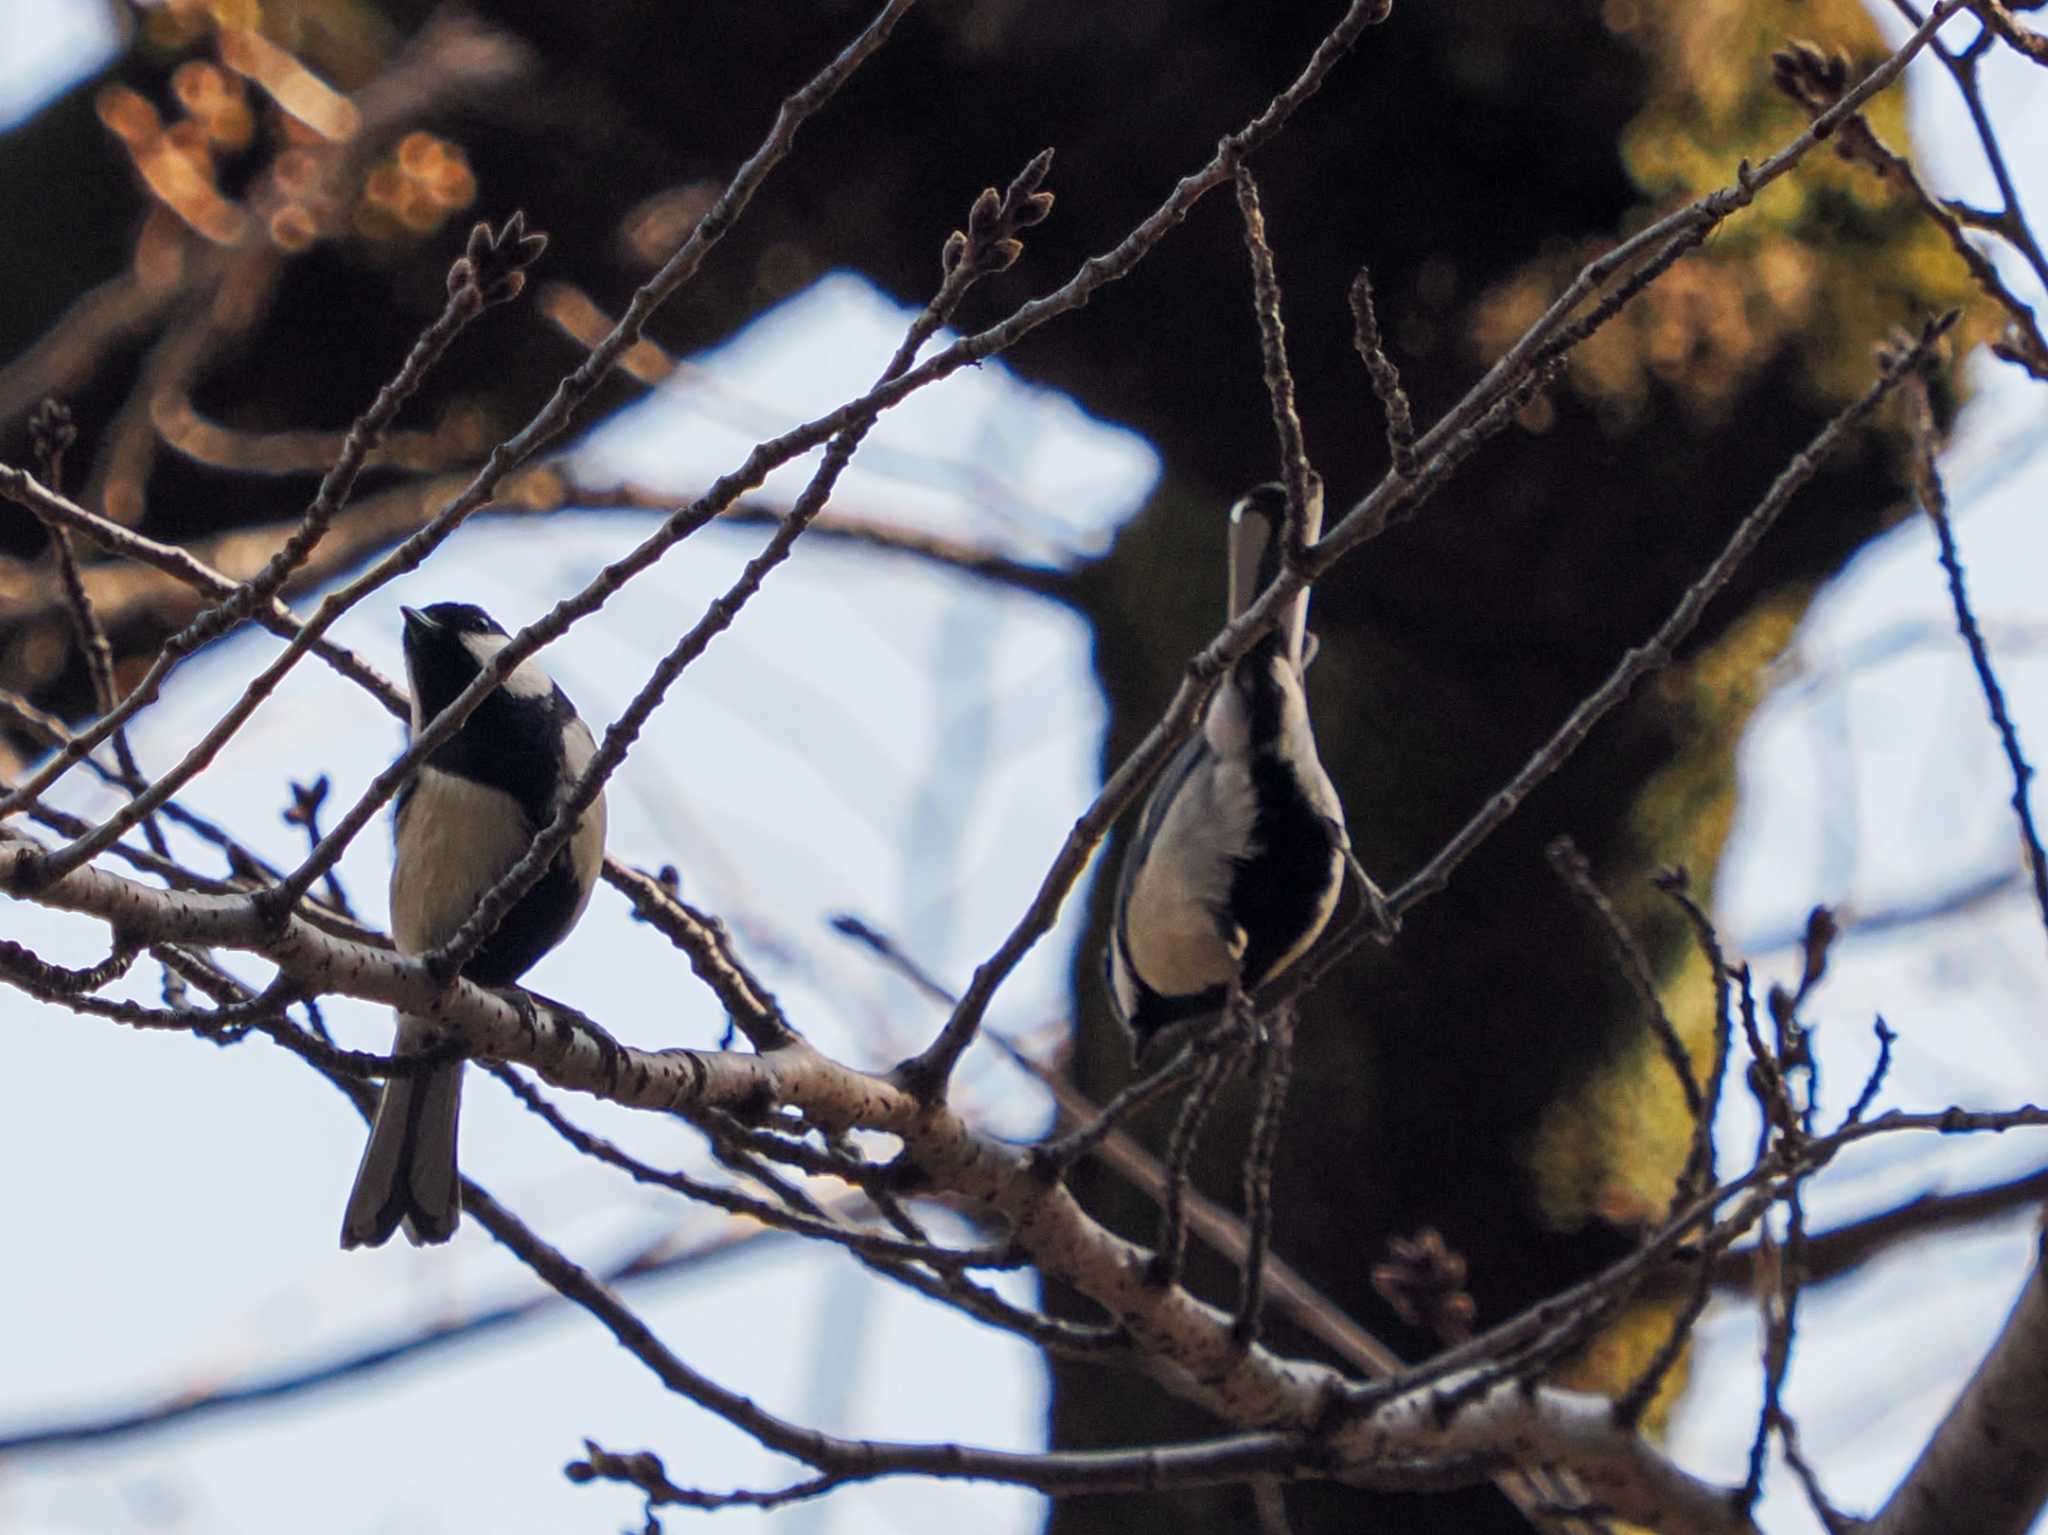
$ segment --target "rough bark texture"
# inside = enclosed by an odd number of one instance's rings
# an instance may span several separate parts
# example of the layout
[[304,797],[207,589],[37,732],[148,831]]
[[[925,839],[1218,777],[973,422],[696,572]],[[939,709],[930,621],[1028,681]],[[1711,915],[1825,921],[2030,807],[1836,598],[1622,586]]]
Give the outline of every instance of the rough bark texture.
[[1994,1345],[1903,1482],[1868,1528],[1870,1535],[1931,1535],[1940,1531],[1969,1530],[1984,1535],[2019,1535],[2030,1528],[2048,1495],[2048,1284],[2037,1264]]
[[[1639,920],[1645,876],[1675,854],[1710,863],[1727,813],[1727,763],[1756,662],[1783,627],[1778,599],[1822,579],[1891,515],[1896,492],[1885,445],[1870,440],[1832,467],[1711,614],[1699,651],[1626,707],[1385,952],[1361,957],[1307,1004],[1278,1180],[1277,1248],[1352,1312],[1421,1353],[1369,1289],[1388,1237],[1434,1225],[1467,1260],[1482,1320],[1497,1319],[1615,1252],[1670,1141],[1646,1144],[1571,1106],[1638,1043],[1627,994],[1541,856],[1548,838],[1569,831]],[[1483,452],[1415,524],[1393,531],[1319,589],[1312,621],[1323,647],[1309,681],[1323,749],[1365,863],[1385,881],[1411,871],[1512,771],[1625,648],[1643,638],[1829,407],[1811,385],[1807,336],[1768,344],[1707,409],[1688,388],[1683,357],[1621,410],[1574,387]],[[816,125],[742,228],[654,328],[677,351],[708,344],[833,265],[853,265],[913,303],[937,283],[940,244],[979,190],[1053,144],[1058,206],[1006,283],[986,283],[961,323],[981,323],[1108,244],[1295,72],[1338,7],[1156,0],[931,0]],[[1379,420],[1351,345],[1347,282],[1369,262],[1392,349],[1425,424],[1484,364],[1470,336],[1479,301],[1533,264],[1610,235],[1640,202],[1616,143],[1652,91],[1652,54],[1603,25],[1601,5],[1456,6],[1403,3],[1256,166],[1282,281],[1308,445],[1339,509],[1386,468]],[[628,210],[657,191],[729,174],[797,83],[866,19],[868,0],[793,6],[749,0],[477,0],[476,12],[530,44],[537,62],[516,90],[442,102],[424,120],[468,151],[485,215],[520,207],[554,238],[548,276],[571,277],[615,310],[642,274],[613,235]],[[1216,196],[1129,282],[1026,343],[1011,364],[1152,439],[1168,467],[1155,501],[1073,588],[1095,630],[1113,762],[1138,739],[1222,609],[1222,509],[1276,466],[1236,212]],[[421,244],[336,242],[290,264],[253,331],[219,337],[191,392],[201,412],[243,430],[342,426],[440,303],[453,232]],[[85,288],[122,269],[137,208],[125,164],[96,123],[88,84],[0,147],[0,204],[37,210],[4,234],[0,356],[18,355]],[[411,418],[426,423],[459,399],[508,424],[530,411],[576,354],[550,327],[527,313],[478,328]],[[311,480],[229,480],[165,453],[149,478],[143,529],[171,541],[288,516]],[[1059,1366],[1052,1425],[1061,1445],[1124,1445],[1210,1427],[1142,1379]],[[1392,1500],[1329,1487],[1288,1492],[1293,1529],[1485,1530],[1519,1527],[1495,1493]],[[1230,1528],[1250,1519],[1249,1495],[1229,1491],[1065,1502],[1051,1516],[1062,1533]],[[1124,1078],[1123,1049],[1102,1003],[1097,940],[1078,956],[1079,1082],[1104,1097]],[[83,667],[52,671],[33,623],[0,636],[0,683],[82,708]],[[90,452],[143,361],[128,344],[70,392]],[[1246,1104],[1234,1097],[1215,1118],[1198,1176],[1208,1192],[1235,1201]],[[1083,1199],[1133,1237],[1149,1234],[1150,1206],[1106,1178],[1087,1176]],[[159,101],[173,56],[137,52],[113,71]],[[170,622],[141,615],[113,635],[122,657],[145,656]],[[38,554],[42,535],[17,517],[0,528],[8,553]],[[22,420],[0,419],[0,453],[22,462]],[[1675,927],[1648,923],[1661,964],[1679,953]],[[403,34],[427,8],[395,2],[384,12]]]

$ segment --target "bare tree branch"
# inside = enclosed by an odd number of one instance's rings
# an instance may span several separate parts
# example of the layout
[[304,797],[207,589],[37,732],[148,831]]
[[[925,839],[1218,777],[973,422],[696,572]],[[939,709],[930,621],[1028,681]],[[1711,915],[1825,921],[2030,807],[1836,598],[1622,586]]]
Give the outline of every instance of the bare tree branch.
[[[98,832],[53,857],[55,872],[79,865],[119,834],[124,820],[153,808],[152,796],[166,797],[204,767],[325,629],[363,597],[419,564],[490,498],[500,481],[566,428],[575,413],[637,337],[650,314],[695,274],[707,252],[737,220],[759,185],[788,152],[797,130],[886,38],[913,0],[889,0],[868,27],[808,85],[786,100],[769,135],[662,269],[639,289],[612,336],[559,383],[551,399],[519,433],[497,446],[466,489],[430,522],[372,568],[325,599],[302,631],[178,765]],[[374,800],[359,803],[333,835],[343,847],[392,790],[388,785]],[[61,768],[37,775],[0,803],[0,814],[43,791]],[[119,709],[79,736],[89,745],[123,721]],[[123,705],[131,712],[155,694],[146,678]],[[451,733],[467,715],[452,708],[438,721]],[[466,700],[469,709],[505,675],[502,671]],[[300,870],[305,882],[289,895],[295,899],[321,870]],[[509,646],[497,659],[508,669],[520,659]],[[161,680],[156,666],[149,678]]]
[[[2048,381],[2048,345],[2031,310],[2007,287],[1990,258],[1971,241],[1958,214],[1927,187],[1907,158],[1886,146],[1861,114],[1849,117],[1836,132],[1837,155],[1864,164],[1880,178],[1903,188],[1927,219],[1940,229],[1980,290],[2008,316],[2009,330],[1997,353],[2021,366],[2037,380]],[[1812,44],[1795,41],[1773,56],[1773,76],[1780,89],[1815,116],[1833,105],[1847,77],[1846,61],[1839,55],[1831,57]],[[2010,242],[2024,253],[2031,239],[2016,238]],[[1940,55],[1955,71],[1954,55],[1941,48]],[[2001,220],[1992,220],[1989,227],[2002,228]]]
[[[1730,969],[1704,912],[1671,883],[1714,968],[1719,1006],[1713,1075],[1703,1083],[1665,1020],[1660,1036],[1697,1123],[1694,1153],[1670,1212],[1635,1253],[1479,1335],[1445,1324],[1443,1351],[1409,1369],[1268,1253],[1272,1160],[1286,1086],[1287,1003],[1327,972],[1358,935],[1339,939],[1277,994],[1236,1004],[1208,1044],[1097,1111],[1083,1101],[1066,1136],[1034,1147],[1007,1143],[972,1124],[946,1090],[998,990],[1052,923],[1108,827],[1191,730],[1215,681],[1337,562],[1408,516],[1557,375],[1565,357],[1829,135],[1855,137],[1859,108],[1925,46],[1967,4],[1993,28],[1999,0],[1948,0],[1861,83],[1831,82],[1807,132],[1731,185],[1667,216],[1591,263],[1489,373],[1418,440],[1361,278],[1353,296],[1355,335],[1386,416],[1392,470],[1320,539],[1318,487],[1296,417],[1275,265],[1249,163],[1387,6],[1354,0],[1294,80],[1106,253],[998,323],[914,361],[976,279],[1007,269],[1050,204],[1043,153],[1003,191],[985,190],[943,249],[941,286],[867,393],[767,441],[512,642],[324,834],[315,799],[297,799],[311,851],[288,875],[230,856],[233,881],[210,881],[120,840],[175,798],[308,650],[350,670],[323,634],[355,602],[428,558],[462,521],[522,488],[516,473],[560,433],[610,370],[631,364],[648,318],[738,217],[804,122],[886,37],[911,0],[889,0],[855,41],[796,96],[720,198],[542,410],[456,489],[437,485],[357,547],[405,536],[301,621],[277,598],[354,534],[337,521],[355,478],[421,374],[475,311],[518,290],[533,249],[518,225],[481,230],[451,275],[451,304],[352,432],[296,529],[263,531],[261,567],[235,578],[66,501],[53,459],[38,478],[0,469],[0,493],[205,597],[142,684],[81,731],[43,731],[57,755],[0,802],[73,839],[59,850],[0,825],[0,891],[105,925],[105,960],[67,967],[0,940],[0,982],[84,1014],[228,1044],[258,1032],[302,1057],[363,1105],[368,1075],[405,1076],[430,1064],[335,1049],[313,1009],[328,994],[387,1003],[446,1031],[445,1054],[497,1061],[512,1090],[576,1149],[653,1186],[840,1246],[879,1272],[1046,1349],[1134,1368],[1231,1426],[1205,1442],[1023,1455],[949,1443],[884,1443],[831,1435],[775,1415],[682,1359],[596,1275],[573,1262],[472,1184],[464,1197],[475,1218],[558,1294],[578,1304],[671,1390],[807,1469],[783,1487],[715,1491],[678,1484],[656,1456],[590,1448],[571,1476],[628,1482],[656,1505],[773,1507],[885,1474],[977,1478],[1067,1495],[1254,1482],[1269,1495],[1293,1478],[1419,1489],[1496,1482],[1539,1522],[1617,1518],[1666,1531],[1745,1535],[1773,1434],[1830,1528],[1837,1523],[1782,1402],[1800,1288],[1843,1242],[1804,1235],[1804,1184],[1846,1147],[1879,1135],[2010,1130],[2048,1125],[2042,1109],[1871,1114],[1890,1049],[1837,1129],[1818,1131],[1814,1063],[1798,1013],[1826,957],[1815,918],[1798,996],[1773,992],[1767,1038],[1745,967]],[[1129,272],[1226,179],[1235,183],[1251,261],[1263,363],[1293,513],[1281,578],[1190,661],[1168,710],[1073,825],[1029,904],[922,1051],[884,1075],[854,1070],[808,1045],[714,917],[679,900],[674,881],[608,862],[606,874],[721,1000],[752,1050],[639,1050],[547,998],[485,991],[458,978],[462,961],[550,859],[667,692],[826,510],[840,473],[882,411],[1078,308]],[[436,955],[404,956],[345,917],[301,902],[407,777],[508,674],[797,455],[821,446],[825,461],[734,586],[680,633],[530,853]],[[1514,775],[1384,905],[1389,920],[1429,898],[1677,647],[1825,457],[1919,369],[1955,317],[1946,316],[1883,359],[1879,379],[1796,455],[1646,642],[1626,654]],[[1768,1269],[1766,1384],[1750,1476],[1733,1490],[1690,1476],[1637,1430],[1719,1276],[1737,1263]],[[134,798],[96,828],[59,815],[36,798],[143,706],[170,663],[249,616],[289,642],[177,766],[152,784],[124,757],[114,779]],[[2035,1387],[2018,1363],[2040,1356],[2038,1273],[2000,1344],[1911,1479],[1916,1506],[1947,1508],[1966,1474],[1981,1476],[1985,1429]],[[1261,1038],[1270,1052],[1246,1174],[1245,1226],[1203,1202],[1186,1181],[1194,1139],[1216,1089]],[[657,1168],[582,1130],[513,1067],[565,1089],[692,1120],[741,1186]],[[107,450],[104,478],[134,485],[218,341],[210,324],[160,336]],[[1693,1288],[1649,1367],[1615,1403],[1555,1386],[1557,1369],[1681,1266]],[[1747,1169],[1717,1185],[1710,1145],[1737,975],[1765,1132]],[[1161,1199],[1161,1239],[1149,1255],[1083,1210],[1064,1174],[1098,1149]],[[1099,1308],[1099,1326],[1036,1315],[975,1282],[974,1270],[1027,1265]],[[1246,1272],[1234,1314],[1202,1302],[1180,1282],[1188,1231],[1241,1258]],[[1198,1075],[1163,1168],[1122,1134],[1120,1115]],[[840,518],[842,534],[983,574],[1004,568],[984,552]],[[1257,1338],[1267,1297],[1333,1346],[1352,1371],[1279,1354]],[[1581,867],[1563,871],[1609,929],[1624,973],[1658,1019],[1653,975]],[[163,1007],[101,994],[146,952],[167,971]],[[925,1197],[961,1210],[982,1235],[944,1246],[927,1234]],[[261,992],[240,984],[208,950],[259,954],[278,971]],[[1945,528],[1933,505],[1966,639],[1976,634]],[[167,889],[98,866],[105,850],[163,878]],[[394,710],[406,700],[357,662],[351,674]],[[530,472],[563,505],[576,494],[545,460]],[[74,613],[90,608],[85,571],[65,582]],[[2002,706],[1979,637],[1971,642],[1997,717]],[[809,1180],[841,1180],[856,1193],[828,1203]],[[2008,739],[2024,825],[2027,766]],[[1923,475],[1940,497],[1923,428]]]
[[[188,588],[218,602],[230,598],[242,585],[182,550],[139,535],[64,498],[21,469],[0,462],[0,494],[25,506],[52,525],[80,532],[112,552],[160,570]],[[408,717],[410,705],[403,691],[352,652],[318,636],[308,642],[311,649],[338,672],[364,688],[398,718]],[[275,598],[267,606],[259,605],[249,616],[281,637],[297,641],[308,625]],[[78,759],[94,748],[95,743],[77,747]]]
[[2037,908],[2044,924],[2048,927],[2048,859],[2032,815],[2029,790],[2034,771],[2026,759],[1987,648],[1969,602],[1965,578],[1947,506],[1947,498],[1935,460],[1934,427],[1925,381],[1916,374],[1909,382],[1907,397],[1914,442],[1914,476],[1923,506],[1936,533],[1940,562],[1947,580],[1959,635],[1964,641],[2010,770],[2013,786],[2011,801],[2026,850]]
[[1320,516],[1310,520],[1311,503],[1320,508],[1321,482],[1310,462],[1296,405],[1296,387],[1287,354],[1285,325],[1274,255],[1268,241],[1257,183],[1246,161],[1225,141],[1253,276],[1254,306],[1259,326],[1262,368],[1280,457],[1281,477],[1287,493],[1287,518],[1283,548],[1289,562],[1298,562],[1320,530]]
[[[1841,412],[1781,472],[1767,493],[1743,519],[1712,563],[1688,588],[1649,641],[1627,653],[1599,686],[1585,696],[1522,768],[1415,873],[1388,895],[1387,908],[1396,919],[1444,887],[1460,864],[1514,814],[1531,792],[1560,768],[1603,717],[1619,704],[1642,677],[1667,665],[1713,599],[1827,457],[1891,393],[1955,322],[1954,312],[1926,324],[1909,350],[1887,358],[1875,383]],[[1292,1000],[1315,986],[1365,936],[1361,933],[1325,947],[1315,963],[1298,966],[1280,985],[1279,1001]],[[1266,595],[1237,622],[1253,620],[1289,587],[1292,573],[1285,570]],[[1310,565],[1321,564],[1323,551],[1336,541],[1359,514],[1355,511],[1311,556]]]
[[[865,417],[834,435],[816,472],[762,551],[749,561],[738,579],[675,644],[605,734],[597,752],[574,784],[568,787],[550,824],[541,829],[519,860],[486,892],[462,927],[428,958],[443,974],[458,974],[512,908],[543,876],[678,677],[734,620],[773,570],[788,559],[798,538],[824,506],[873,422]],[[1051,210],[1051,194],[1038,191],[1053,158],[1048,150],[1032,159],[1001,199],[989,188],[970,210],[968,233],[956,232],[946,245],[948,263],[938,293],[913,321],[879,378],[878,386],[903,375],[925,343],[949,322],[958,305],[980,278],[1005,270],[1023,249],[1016,234]],[[320,848],[285,887],[303,891],[308,870],[334,854]]]
[[[1336,1379],[1322,1369],[1235,1347],[1227,1317],[1176,1290],[1147,1284],[1142,1254],[1090,1221],[1063,1189],[1038,1178],[1027,1151],[985,1140],[958,1119],[879,1078],[833,1064],[799,1044],[766,1055],[631,1051],[560,1011],[518,1007],[465,983],[444,995],[418,960],[338,940],[295,921],[273,941],[250,899],[200,897],[153,890],[86,868],[43,888],[38,900],[95,913],[140,937],[257,948],[281,964],[289,984],[302,990],[335,987],[428,1016],[476,1053],[523,1062],[559,1084],[643,1107],[747,1113],[765,1102],[793,1105],[817,1126],[879,1129],[902,1137],[907,1158],[933,1186],[984,1205],[1009,1223],[1034,1263],[1093,1297],[1152,1356],[1171,1367],[1164,1379],[1240,1423],[1324,1425]],[[1456,1372],[1465,1351],[1453,1349],[1420,1374],[1420,1383],[1392,1396],[1376,1387],[1369,1414],[1331,1439],[1341,1455],[1356,1449],[1359,1473],[1371,1477],[1376,1466],[1500,1452],[1512,1459],[1563,1460],[1590,1472],[1594,1492],[1624,1515],[1681,1504],[1674,1528],[1736,1529],[1721,1493],[1703,1491],[1611,1423],[1606,1404],[1582,1411],[1571,1396],[1512,1379],[1468,1394]],[[801,1443],[826,1459],[791,1451],[821,1469],[844,1469],[825,1440],[766,1419],[677,1364],[588,1279],[521,1237],[514,1249],[653,1361],[664,1380],[784,1449]],[[2001,1113],[1886,1114],[1812,1141],[1797,1152],[1811,1166],[1861,1138],[1916,1129],[1946,1132],[2048,1122],[2048,1112],[2026,1109]],[[1655,1261],[1655,1244],[1602,1279],[1609,1288]],[[0,841],[0,884],[23,853],[20,837]],[[924,1471],[944,1456],[920,1448],[899,1462],[905,1471]],[[1731,1190],[1778,1175],[1768,1164],[1730,1186]],[[1503,1334],[1467,1347],[1497,1349]],[[1674,1234],[1699,1217],[1695,1212],[1673,1223]]]
[[2004,1328],[1919,1459],[1865,1531],[1870,1535],[1927,1535],[1964,1529],[1983,1535],[2020,1535],[2031,1527],[2048,1494],[2048,1377],[2040,1367],[2048,1352],[2048,1285],[2038,1259]]
[[[1863,1264],[1902,1243],[1982,1223],[2038,1204],[2048,1197],[2048,1168],[1993,1185],[1952,1193],[1928,1193],[1877,1215],[1807,1236],[1805,1257],[1808,1284],[1821,1283],[1857,1271]],[[1712,1282],[1718,1290],[1734,1294],[1753,1294],[1760,1277],[1759,1251],[1744,1247],[1725,1252],[1711,1265]]]

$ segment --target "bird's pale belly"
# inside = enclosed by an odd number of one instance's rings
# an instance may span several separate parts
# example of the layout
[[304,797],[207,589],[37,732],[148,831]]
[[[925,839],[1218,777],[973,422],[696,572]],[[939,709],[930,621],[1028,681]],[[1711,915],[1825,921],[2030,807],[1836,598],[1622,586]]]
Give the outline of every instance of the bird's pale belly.
[[1190,995],[1227,983],[1235,975],[1238,955],[1227,945],[1215,918],[1204,908],[1186,902],[1164,879],[1140,877],[1131,893],[1128,912],[1128,953],[1133,969],[1147,987],[1167,998]]

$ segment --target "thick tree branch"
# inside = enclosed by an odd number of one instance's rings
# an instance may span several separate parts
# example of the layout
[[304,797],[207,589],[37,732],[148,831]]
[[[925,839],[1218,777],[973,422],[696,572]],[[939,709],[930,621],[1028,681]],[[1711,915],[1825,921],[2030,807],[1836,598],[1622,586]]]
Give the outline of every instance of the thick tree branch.
[[1863,1528],[1866,1535],[1941,1535],[1968,1530],[1974,1535],[2024,1535],[2048,1501],[2048,1362],[2048,1284],[2038,1259],[2005,1326],[1921,1456],[1874,1520]]
[[[1095,1224],[1066,1191],[1039,1178],[1027,1150],[980,1136],[950,1109],[925,1103],[885,1080],[838,1065],[799,1043],[762,1055],[628,1049],[563,1009],[516,1005],[464,982],[443,993],[419,960],[326,935],[295,918],[276,936],[253,898],[171,894],[87,867],[41,887],[34,898],[47,905],[92,913],[134,939],[249,948],[280,964],[281,983],[305,993],[336,989],[431,1018],[475,1054],[521,1062],[557,1084],[631,1106],[696,1113],[720,1108],[745,1120],[778,1105],[799,1108],[809,1124],[830,1131],[861,1127],[900,1136],[906,1160],[930,1191],[977,1204],[1011,1227],[1016,1245],[1037,1267],[1088,1294],[1127,1333],[1163,1383],[1239,1423],[1302,1437],[1323,1425],[1343,1378],[1323,1367],[1236,1345],[1227,1316],[1184,1292],[1147,1283],[1148,1254]],[[514,1247],[567,1295],[594,1310],[671,1385],[754,1431],[752,1410],[679,1364],[595,1283],[528,1235]],[[1435,1408],[1378,1422],[1358,1450],[1380,1458],[1343,1468],[1367,1480],[1392,1467],[1474,1451],[1471,1425],[1445,1440]],[[1570,1435],[1577,1410],[1565,1394],[1540,1392],[1532,1409],[1540,1418],[1556,1395],[1565,1426],[1516,1423],[1531,1445]],[[769,1443],[823,1466],[792,1446],[819,1446],[810,1432],[764,1421]],[[0,834],[0,887],[31,852],[18,833]],[[900,1469],[925,1471],[933,1463],[922,1447]],[[1500,1408],[1490,1405],[1480,1421],[1498,1421]]]
[[[524,1062],[558,1084],[634,1106],[697,1112],[717,1108],[745,1117],[785,1104],[826,1130],[860,1127],[896,1133],[929,1189],[984,1206],[1013,1229],[1018,1246],[1042,1270],[1088,1294],[1129,1334],[1164,1382],[1239,1423],[1302,1435],[1325,1424],[1340,1378],[1319,1367],[1233,1346],[1227,1317],[1184,1293],[1146,1283],[1147,1255],[1094,1224],[1065,1190],[1038,1177],[1028,1151],[982,1138],[945,1107],[924,1103],[885,1080],[839,1066],[799,1044],[763,1055],[626,1049],[564,1011],[521,1008],[465,983],[443,994],[418,960],[331,937],[295,919],[275,938],[251,898],[172,894],[93,869],[82,869],[36,891],[44,904],[92,913],[135,940],[220,944],[266,953],[300,991],[338,989],[421,1013],[454,1032],[475,1053]],[[1371,1478],[1386,1468],[1478,1456],[1583,1462],[1595,1493],[1618,1512],[1676,1529],[1742,1529],[1722,1495],[1699,1487],[1603,1417],[1608,1404],[1527,1386],[1514,1377],[1469,1391],[1453,1351],[1402,1392],[1362,1398],[1350,1439],[1338,1435],[1336,1470]],[[1856,1139],[1905,1130],[1955,1131],[2042,1123],[2048,1116],[2030,1109],[2004,1114],[1886,1114],[1808,1143],[1799,1153],[1813,1167]],[[599,1298],[535,1250],[543,1274],[587,1306]],[[0,838],[0,884],[6,884],[28,851],[17,833]],[[1603,1277],[1602,1285],[1645,1271],[1655,1247]],[[817,1448],[821,1441],[785,1425],[767,1442]],[[723,1412],[733,1404],[721,1390],[707,1387],[685,1393]],[[901,1467],[924,1472],[934,1461],[922,1446]],[[1777,1174],[1766,1166],[1731,1185],[1731,1190]],[[698,1382],[663,1365],[664,1380]],[[1505,1333],[1469,1346],[1498,1347]],[[1717,1522],[1702,1522],[1709,1507],[1722,1510]],[[1470,1462],[1476,1476],[1498,1462]]]

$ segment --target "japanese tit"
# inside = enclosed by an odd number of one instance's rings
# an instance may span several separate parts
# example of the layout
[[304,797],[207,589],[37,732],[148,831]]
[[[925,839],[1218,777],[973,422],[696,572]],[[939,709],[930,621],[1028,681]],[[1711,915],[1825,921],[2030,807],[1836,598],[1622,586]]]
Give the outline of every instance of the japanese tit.
[[[1134,1057],[1142,1062],[1185,1031],[1175,1027],[1221,1010],[1233,982],[1248,994],[1295,962],[1322,932],[1337,903],[1348,847],[1341,803],[1319,760],[1305,700],[1308,592],[1303,591],[1282,620],[1239,660],[1211,697],[1199,728],[1163,770],[1143,810],[1117,888],[1106,962],[1112,1009],[1132,1033]],[[1268,483],[1249,492],[1230,510],[1228,613],[1234,620],[1278,575],[1286,499],[1283,486]],[[1320,495],[1306,509],[1310,540],[1320,533]]]
[[[424,954],[453,936],[489,889],[524,854],[594,755],[593,737],[564,693],[534,661],[526,660],[486,697],[453,736],[425,760],[396,799],[391,915],[393,937],[402,952]],[[402,1222],[414,1244],[447,1242],[461,1218],[456,1146],[462,1063],[458,1061],[413,1076],[388,1078],[345,1212],[341,1246],[382,1245]],[[574,834],[542,878],[516,903],[461,973],[483,986],[507,987],[566,935],[586,907],[603,862],[606,815],[601,796],[584,813]],[[507,633],[477,606],[439,602],[421,610],[403,609],[406,665],[413,699],[412,730],[417,732],[455,698],[508,641]],[[434,1043],[439,1031],[422,1019],[400,1015],[395,1053],[417,1052]]]

